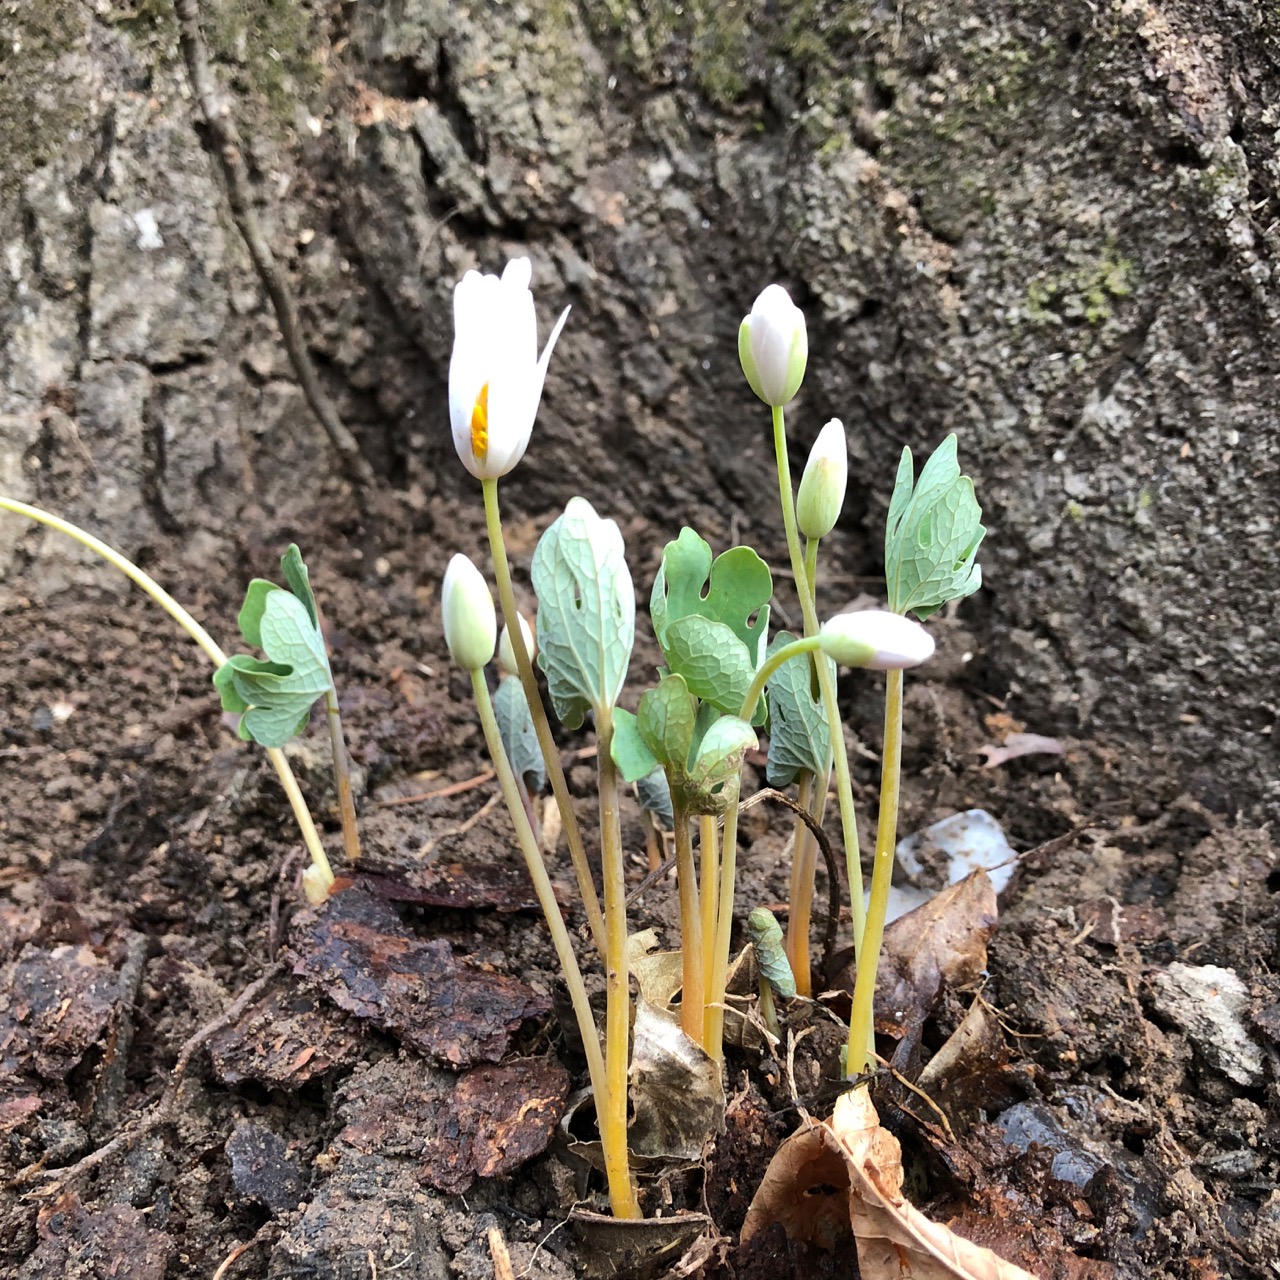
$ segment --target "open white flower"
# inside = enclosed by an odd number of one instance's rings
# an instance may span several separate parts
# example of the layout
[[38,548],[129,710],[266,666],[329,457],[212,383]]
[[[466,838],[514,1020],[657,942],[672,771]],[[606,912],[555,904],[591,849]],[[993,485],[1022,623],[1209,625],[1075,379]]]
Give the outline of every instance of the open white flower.
[[796,395],[803,378],[807,362],[807,330],[804,316],[781,285],[773,284],[761,292],[739,329],[739,354],[742,368],[753,391],[760,399],[774,407],[784,406]]
[[450,416],[455,449],[466,468],[479,479],[495,479],[511,471],[525,454],[538,408],[550,356],[569,312],[568,306],[561,314],[539,358],[537,346],[537,319],[530,289],[531,265],[528,257],[510,260],[500,277],[469,270],[454,288],[455,335],[449,373]]
[[882,610],[864,610],[840,614],[825,622],[819,632],[821,648],[836,662],[845,666],[878,670],[896,670],[918,666],[932,657],[935,647],[934,639],[918,622],[901,615]]

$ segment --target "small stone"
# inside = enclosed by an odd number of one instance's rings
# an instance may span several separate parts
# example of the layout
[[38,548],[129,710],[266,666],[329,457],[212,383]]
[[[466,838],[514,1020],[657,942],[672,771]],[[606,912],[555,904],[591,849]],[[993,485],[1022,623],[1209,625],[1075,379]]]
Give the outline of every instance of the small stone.
[[1237,1084],[1246,1086],[1260,1084],[1263,1074],[1263,1056],[1260,1048],[1247,1032],[1243,1019],[1249,1007],[1249,993],[1242,979],[1232,970],[1213,965],[1195,966],[1174,962],[1154,977],[1156,1008],[1182,1029],[1204,1059]]

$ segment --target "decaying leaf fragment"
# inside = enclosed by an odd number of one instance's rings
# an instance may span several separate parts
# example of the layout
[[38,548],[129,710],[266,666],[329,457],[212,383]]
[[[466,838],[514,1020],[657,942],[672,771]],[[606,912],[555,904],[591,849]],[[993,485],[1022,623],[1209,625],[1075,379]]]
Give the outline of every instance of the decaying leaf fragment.
[[1033,1275],[922,1215],[904,1196],[900,1145],[890,1132],[882,1128],[866,1087],[843,1094],[829,1122],[809,1121],[778,1149],[749,1209],[741,1237],[744,1244],[772,1223],[780,1223],[792,1239],[807,1241],[833,1251],[851,1234],[855,1237],[861,1280],[1007,1280],[1036,1280]]

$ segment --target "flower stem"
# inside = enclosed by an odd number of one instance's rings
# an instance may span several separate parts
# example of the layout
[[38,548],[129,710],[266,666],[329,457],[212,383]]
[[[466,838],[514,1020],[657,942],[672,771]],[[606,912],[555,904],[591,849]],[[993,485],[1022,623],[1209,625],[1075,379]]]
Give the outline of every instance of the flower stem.
[[625,869],[620,826],[617,771],[611,756],[613,729],[610,707],[596,708],[597,758],[606,940],[606,1089],[603,1109],[597,1108],[613,1214],[620,1218],[639,1218],[640,1214],[629,1173],[627,1145],[627,1096],[629,1044],[630,993],[626,954],[627,933]]
[[729,953],[731,945],[732,915],[736,869],[737,831],[739,812],[739,784],[736,779],[726,784],[726,790],[733,790],[728,800],[721,845],[719,898],[712,964],[712,977],[707,989],[704,1048],[716,1063],[723,1062],[723,1032]]
[[502,613],[548,775],[560,813],[585,912],[594,941],[603,960],[607,954],[607,932],[572,802],[519,620],[502,530],[496,479],[483,479],[482,484],[487,529]]
[[874,1066],[874,997],[879,955],[883,937],[896,844],[901,764],[903,685],[903,672],[891,670],[887,674],[881,789],[871,890],[863,949],[859,952],[849,1032],[847,1066],[850,1077]]
[[[786,954],[796,983],[797,995],[808,998],[812,990],[810,971],[809,935],[814,869],[816,862],[816,844],[806,824],[797,816],[793,841],[793,857],[790,881],[788,923],[786,935]],[[804,810],[810,811],[814,801],[814,773],[805,770],[800,773],[797,801]]]
[[681,1018],[682,1030],[700,1046],[704,1038],[705,994],[705,969],[702,924],[697,877],[692,845],[689,813],[678,806],[675,812],[675,844],[681,927],[682,973]]
[[[352,791],[350,765],[343,732],[339,705],[326,641],[324,647],[329,686],[325,694],[325,709],[332,751],[332,763],[346,858],[348,862],[357,862],[361,855],[358,822]],[[317,603],[317,619],[322,638],[324,634],[324,619]]]
[[701,939],[703,954],[704,978],[703,995],[711,985],[713,974],[713,941],[715,936],[718,906],[719,838],[718,824],[715,816],[703,815],[700,819],[700,881]]
[[[175,599],[147,574],[113,548],[75,525],[39,508],[0,496],[0,508],[28,518],[66,535],[101,557],[131,580],[175,621],[203,651],[217,669],[227,662],[227,656],[206,631]],[[267,754],[282,784],[312,861],[311,878],[307,885],[309,898],[322,890],[326,895],[334,881],[332,870],[307,806],[287,759],[280,749],[267,749]]]
[[607,1084],[604,1058],[580,968],[549,876],[519,790],[518,784],[503,745],[487,684],[482,669],[470,672],[475,698],[486,742],[503,797],[514,825],[527,868],[553,940],[569,992],[587,1059],[589,1073],[598,1111],[603,1115],[606,1110]]
[[[827,663],[819,662],[815,664],[830,734],[847,865],[856,953],[861,956],[865,923],[860,852],[852,787],[834,676]],[[803,616],[806,637],[816,636],[819,626],[796,521],[783,409],[775,406],[772,411],[774,442],[784,526],[798,598]]]
[[794,658],[819,651],[820,641],[816,634],[795,640],[779,649],[765,661],[756,673],[744,699],[740,713],[740,718],[750,723],[755,714],[760,699],[768,682],[784,663]]

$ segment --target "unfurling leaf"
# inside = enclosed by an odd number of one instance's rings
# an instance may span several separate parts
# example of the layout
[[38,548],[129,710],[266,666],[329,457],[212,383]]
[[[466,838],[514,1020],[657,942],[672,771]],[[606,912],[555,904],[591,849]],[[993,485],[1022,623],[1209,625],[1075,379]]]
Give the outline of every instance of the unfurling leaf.
[[516,776],[525,780],[532,795],[540,793],[546,785],[545,765],[527,700],[519,678],[507,677],[501,681],[493,698],[494,712],[506,754]]
[[547,676],[549,693],[558,717],[567,728],[579,728],[588,710],[598,711],[612,707],[624,683],[634,640],[635,601],[631,577],[625,561],[623,540],[615,521],[602,519],[585,499],[575,497],[539,540],[532,564],[532,582],[539,601],[537,625],[538,661]]
[[694,531],[686,526],[676,540],[667,544],[651,595],[650,610],[657,640],[666,654],[668,628],[680,619],[695,615],[725,625],[746,648],[753,672],[763,660],[773,583],[768,567],[751,548],[735,546],[712,561],[711,547]]
[[670,674],[663,677],[655,688],[648,690],[641,698],[637,713],[638,731],[654,756],[663,766],[674,765],[683,768],[687,763],[693,745],[699,707],[684,678],[678,674]]
[[913,459],[909,448],[903,450],[888,514],[885,550],[886,581],[890,609],[896,613],[914,612],[919,619],[926,618],[947,602],[970,595],[981,586],[981,570],[974,557],[986,532],[971,478],[961,474],[957,458],[957,440],[953,433],[937,448],[922,470],[918,482],[913,483]]
[[332,681],[323,640],[302,601],[288,592],[277,589],[262,594],[263,605],[255,626],[268,660],[235,654],[215,675],[214,681],[220,692],[225,710],[241,713],[240,737],[255,741],[267,747],[281,747],[305,727],[312,705],[330,689]]
[[646,744],[639,730],[637,718],[634,714],[621,708],[615,708],[613,715],[613,734],[611,742],[611,757],[623,780],[628,783],[638,783],[663,766]]
[[687,783],[691,796],[696,798],[696,807],[691,806],[691,811],[701,813],[723,813],[728,797],[724,792],[725,785],[739,776],[745,751],[758,745],[757,735],[746,722],[734,716],[722,716],[713,723],[702,738],[689,765]]
[[[767,779],[770,786],[781,787],[792,783],[803,770],[821,776],[827,768],[831,748],[830,737],[820,694],[814,689],[812,657],[806,654],[783,663],[766,684],[770,716]],[[769,647],[769,656],[795,639],[789,632],[777,632]],[[819,660],[826,661],[834,676],[835,664],[823,655],[815,655]]]
[[769,982],[778,996],[787,1000],[796,996],[797,989],[792,969],[786,955],[783,932],[772,912],[764,907],[752,909],[747,922],[747,933],[755,952],[757,966],[762,976]]
[[332,688],[332,676],[305,563],[296,544],[291,544],[280,565],[291,590],[287,591],[264,579],[251,580],[237,621],[245,642],[266,652],[266,661],[247,655],[233,655],[213,676],[224,710],[240,715],[239,736],[270,748],[281,747],[305,728],[313,703]]

